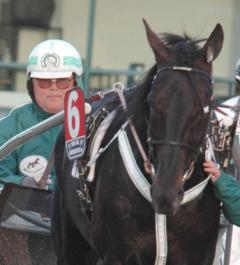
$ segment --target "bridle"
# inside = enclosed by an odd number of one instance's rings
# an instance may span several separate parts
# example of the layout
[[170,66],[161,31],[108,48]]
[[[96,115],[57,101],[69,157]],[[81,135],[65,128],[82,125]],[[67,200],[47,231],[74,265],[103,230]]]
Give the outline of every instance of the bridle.
[[[157,71],[153,79],[153,84],[158,78],[159,73],[165,71],[176,71],[194,73],[201,75],[207,78],[209,82],[210,86],[208,87],[209,91],[209,93],[211,96],[211,106],[204,106],[201,101],[201,103],[203,110],[204,113],[212,112],[213,98],[213,93],[212,88],[213,80],[209,73],[205,71],[199,69],[188,67],[177,66],[173,66],[171,67],[168,66],[164,67],[160,67]],[[149,156],[152,157],[153,147],[155,145],[168,145],[170,146],[184,148],[189,150],[195,154],[195,161],[202,149],[202,146],[198,147],[195,147],[181,141],[176,141],[172,140],[170,141],[158,139],[152,139],[152,138],[150,134],[151,125],[151,121],[148,126],[148,134],[147,139],[149,146]],[[210,125],[208,124],[207,128]]]
[[197,73],[206,77],[211,85],[214,83],[212,78],[210,74],[207,72],[206,71],[195,68],[183,66],[164,66],[166,67],[162,67],[158,68],[158,69],[153,79],[153,81],[155,81],[160,72],[165,71],[169,71],[167,70],[173,71],[188,72],[193,73]]

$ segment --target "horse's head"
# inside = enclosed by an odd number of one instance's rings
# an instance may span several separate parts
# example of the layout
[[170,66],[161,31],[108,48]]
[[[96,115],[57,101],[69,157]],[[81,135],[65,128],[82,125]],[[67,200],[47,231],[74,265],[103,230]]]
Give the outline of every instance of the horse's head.
[[151,188],[151,193],[153,206],[156,212],[173,215],[177,211],[180,205],[184,194],[183,187],[186,180],[189,176],[188,172],[195,160],[204,141],[209,120],[212,100],[212,62],[218,55],[222,47],[223,39],[223,31],[220,24],[217,25],[203,46],[199,48],[198,41],[190,38],[186,35],[182,37],[177,35],[165,34],[162,40],[153,32],[144,20],[149,43],[154,53],[158,69],[152,83],[151,90],[148,96],[148,103],[150,111],[149,116],[149,130],[148,135],[152,158],[155,170],[155,174]]

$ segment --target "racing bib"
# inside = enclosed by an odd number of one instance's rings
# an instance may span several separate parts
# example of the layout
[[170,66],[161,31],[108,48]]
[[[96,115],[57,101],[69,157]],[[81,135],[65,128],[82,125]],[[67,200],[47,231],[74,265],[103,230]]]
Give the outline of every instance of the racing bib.
[[64,120],[65,132],[65,146],[67,154],[69,159],[75,159],[81,157],[84,153],[86,144],[85,125],[85,121],[84,96],[83,91],[79,88],[75,88],[68,91],[65,96],[64,103],[65,116]]

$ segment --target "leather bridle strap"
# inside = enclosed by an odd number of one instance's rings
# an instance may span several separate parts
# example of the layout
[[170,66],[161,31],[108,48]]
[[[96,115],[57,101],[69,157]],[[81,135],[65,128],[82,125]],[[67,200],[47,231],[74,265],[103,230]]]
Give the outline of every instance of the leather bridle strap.
[[192,146],[188,144],[182,142],[176,141],[167,141],[159,140],[149,139],[149,143],[153,145],[168,145],[172,146],[181,147],[188,149],[197,154],[199,153],[199,149]]
[[[208,79],[210,84],[212,85],[213,83],[213,79],[212,79],[210,74],[207,72],[203,70],[190,67],[180,66],[175,66],[169,67],[171,66],[166,66],[164,67],[159,67],[156,74],[154,79],[152,80],[154,81],[156,80],[159,73],[163,71],[174,71],[191,72],[203,75],[204,76]],[[197,148],[190,145],[189,144],[178,141],[168,141],[153,139],[152,140],[151,137],[148,140],[149,144],[154,145],[166,145],[182,147],[190,150],[196,154],[197,155],[199,154],[200,148]],[[210,92],[212,96],[212,89]]]
[[190,67],[180,66],[174,66],[170,67],[166,66],[167,67],[160,67],[157,71],[156,75],[157,77],[158,73],[163,71],[170,70],[176,71],[189,72],[201,74],[205,76],[209,81],[210,84],[213,84],[214,83],[212,77],[211,79],[211,75],[205,71],[198,69]]

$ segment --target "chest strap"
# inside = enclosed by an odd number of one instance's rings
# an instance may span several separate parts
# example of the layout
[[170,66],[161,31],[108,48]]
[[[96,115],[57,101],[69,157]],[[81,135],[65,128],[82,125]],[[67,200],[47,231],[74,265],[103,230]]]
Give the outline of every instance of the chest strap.
[[[151,201],[150,188],[150,184],[142,173],[137,164],[132,151],[127,135],[126,131],[122,130],[118,135],[118,142],[120,153],[122,157],[124,164],[129,176],[136,187],[139,191],[149,202]],[[156,256],[154,265],[166,265],[167,257],[167,232],[166,215],[160,214],[155,213],[155,224],[156,246]],[[205,180],[200,183],[187,191],[185,191],[183,200],[181,204],[184,204],[191,201],[201,194],[210,179],[209,175]],[[210,153],[206,154],[209,156],[214,156],[213,151],[214,150],[210,150]]]
[[[127,135],[126,131],[121,131],[119,135],[118,134],[118,139],[119,149],[126,169],[132,181],[141,194],[149,201],[151,201],[150,189],[150,185],[149,183],[138,166],[134,157]],[[197,185],[190,189],[184,192],[184,197],[182,203],[183,204],[184,204],[191,201],[201,194],[204,189],[206,186],[210,178],[210,176],[208,176],[208,177]]]

